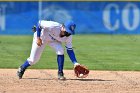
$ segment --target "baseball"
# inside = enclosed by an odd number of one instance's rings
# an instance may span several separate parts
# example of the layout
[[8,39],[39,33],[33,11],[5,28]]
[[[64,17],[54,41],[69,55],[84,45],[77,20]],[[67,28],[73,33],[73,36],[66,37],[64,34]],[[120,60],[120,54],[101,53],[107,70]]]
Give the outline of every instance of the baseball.
[[81,77],[84,75],[82,74],[78,75]]

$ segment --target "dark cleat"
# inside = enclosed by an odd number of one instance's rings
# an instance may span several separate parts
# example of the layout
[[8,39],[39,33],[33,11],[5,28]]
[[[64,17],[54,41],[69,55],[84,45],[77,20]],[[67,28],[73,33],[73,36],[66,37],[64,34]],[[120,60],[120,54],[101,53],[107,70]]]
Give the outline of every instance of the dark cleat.
[[61,80],[65,80],[67,78],[64,77],[64,73],[62,72],[58,72],[58,79]]
[[24,75],[25,69],[21,66],[18,68],[17,75],[19,78],[20,79],[22,79],[23,73]]

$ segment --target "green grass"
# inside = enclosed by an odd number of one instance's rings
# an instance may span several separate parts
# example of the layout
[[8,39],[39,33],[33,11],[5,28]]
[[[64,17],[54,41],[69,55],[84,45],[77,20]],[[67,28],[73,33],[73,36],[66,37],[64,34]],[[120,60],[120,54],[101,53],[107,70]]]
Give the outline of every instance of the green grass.
[[[140,71],[140,36],[138,35],[75,35],[73,38],[73,45],[78,62],[85,65],[90,69],[97,70],[133,70]],[[0,39],[0,68],[18,68],[29,56],[32,43],[32,36],[2,36],[1,34]],[[30,67],[31,68],[44,69],[57,69],[56,55],[54,51],[48,46],[47,46],[44,51],[38,63]],[[74,67],[73,66],[68,57],[65,49],[65,69],[71,69]]]

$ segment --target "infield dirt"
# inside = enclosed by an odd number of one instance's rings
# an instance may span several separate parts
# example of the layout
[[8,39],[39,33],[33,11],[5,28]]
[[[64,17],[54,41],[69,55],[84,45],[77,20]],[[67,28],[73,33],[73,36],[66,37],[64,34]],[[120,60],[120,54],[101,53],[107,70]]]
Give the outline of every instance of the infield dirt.
[[57,70],[35,69],[27,69],[22,79],[20,79],[20,81],[16,75],[17,69],[0,69],[0,93],[140,93],[140,72],[134,71],[90,71],[89,75],[87,78],[81,79],[75,77],[74,74],[73,70],[64,70],[65,76],[67,79],[64,81],[57,80]]

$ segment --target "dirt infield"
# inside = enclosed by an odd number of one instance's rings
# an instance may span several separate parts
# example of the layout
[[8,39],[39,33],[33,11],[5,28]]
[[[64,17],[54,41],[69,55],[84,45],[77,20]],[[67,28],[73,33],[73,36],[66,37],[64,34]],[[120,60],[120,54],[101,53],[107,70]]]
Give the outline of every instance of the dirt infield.
[[140,93],[140,72],[126,71],[90,71],[90,73],[88,77],[84,79],[79,79],[74,76],[72,70],[65,70],[64,72],[67,79],[64,81],[57,80],[57,71],[55,70],[38,70],[28,69],[24,75],[23,79],[19,80],[16,75],[16,69],[0,69],[0,93]]

